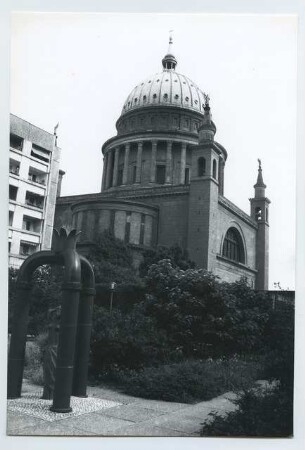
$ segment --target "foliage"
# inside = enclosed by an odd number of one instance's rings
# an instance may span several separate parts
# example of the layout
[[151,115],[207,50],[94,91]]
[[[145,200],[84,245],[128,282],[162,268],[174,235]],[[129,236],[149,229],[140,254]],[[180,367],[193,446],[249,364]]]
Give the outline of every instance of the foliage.
[[[125,313],[119,310],[113,310],[111,314],[108,309],[95,306],[93,317],[93,327],[91,339],[91,357],[92,371],[96,374],[113,367],[120,368],[139,368],[145,365],[150,365],[157,364],[175,356],[175,352],[171,353],[171,348],[168,343],[166,333],[161,330],[157,330],[153,318],[143,316],[135,307],[130,313]],[[177,352],[177,358],[180,352]]]
[[[53,267],[48,265],[44,265],[35,270],[32,277],[33,287],[31,294],[31,300],[29,316],[28,334],[36,335],[46,329],[47,325],[47,310],[59,305],[61,301],[61,292],[62,276],[61,269],[57,267]],[[11,330],[14,307],[16,300],[16,283],[19,270],[9,268],[9,331]]]
[[274,437],[287,437],[292,435],[293,429],[293,397],[286,391],[283,388],[279,387],[274,390],[260,395],[253,390],[246,391],[236,402],[238,409],[223,417],[217,414],[211,414],[212,420],[203,426],[201,432],[201,436],[237,436]]
[[143,254],[143,260],[139,268],[139,272],[141,277],[145,277],[147,274],[150,267],[154,264],[156,264],[160,261],[166,259],[170,261],[173,267],[183,269],[181,270],[186,270],[191,268],[195,268],[195,263],[189,260],[187,251],[182,249],[177,245],[169,247],[159,246],[155,249],[150,249],[146,250]]
[[174,346],[180,348],[186,357],[201,357],[226,355],[236,353],[251,353],[261,345],[261,335],[268,319],[267,304],[263,300],[263,296],[252,291],[245,283],[241,282],[230,284],[220,283],[214,275],[202,269],[188,269],[184,271],[174,267],[169,260],[162,260],[157,264],[153,264],[150,268],[146,279],[148,294],[145,301],[141,302],[141,310],[144,315],[154,318],[159,329],[164,330],[169,335]]
[[146,398],[180,402],[191,403],[198,401],[209,400],[232,389],[237,389],[246,388],[252,385],[261,371],[261,366],[259,362],[255,361],[245,361],[234,358],[230,360],[209,360],[197,361],[187,360],[179,363],[146,368],[141,371],[134,371],[122,372],[117,375],[117,378],[124,391],[129,394]]
[[96,238],[95,242],[90,251],[88,257],[93,266],[95,275],[96,283],[110,284],[111,282],[115,282],[119,284],[130,283],[137,284],[139,280],[135,270],[132,265],[132,255],[131,250],[122,240],[115,238],[111,232],[107,230],[102,233]]
[[33,382],[34,384],[43,385],[43,354],[44,350],[47,340],[47,333],[42,333],[36,337],[34,341],[28,341],[26,345],[24,373],[24,377]]

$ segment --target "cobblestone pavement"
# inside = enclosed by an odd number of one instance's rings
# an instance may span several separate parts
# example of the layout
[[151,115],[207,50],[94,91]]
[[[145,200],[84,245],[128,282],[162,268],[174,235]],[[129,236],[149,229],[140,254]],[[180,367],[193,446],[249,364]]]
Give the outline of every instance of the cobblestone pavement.
[[7,434],[23,436],[147,436],[187,436],[192,437],[199,436],[202,423],[208,420],[208,414],[213,411],[224,414],[237,408],[232,401],[237,395],[230,392],[208,401],[198,403],[194,405],[151,400],[133,397],[102,387],[88,387],[88,399],[80,399],[72,397],[71,405],[73,409],[72,413],[64,414],[50,413],[49,408],[51,401],[41,400],[42,390],[37,386],[32,385],[25,381],[23,387],[23,393],[20,399],[8,401],[7,422]]

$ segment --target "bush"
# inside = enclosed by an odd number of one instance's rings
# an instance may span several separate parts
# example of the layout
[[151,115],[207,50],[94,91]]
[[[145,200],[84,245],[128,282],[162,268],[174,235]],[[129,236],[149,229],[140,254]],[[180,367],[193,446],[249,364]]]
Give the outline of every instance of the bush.
[[24,373],[24,377],[31,381],[35,384],[39,385],[43,385],[43,353],[47,340],[47,334],[43,333],[37,337],[34,341],[28,341],[26,345],[25,360]]
[[219,360],[194,361],[190,360],[174,364],[164,365],[157,367],[146,368],[139,372],[134,371],[124,372],[119,372],[116,378],[126,393],[132,395],[147,398],[167,401],[191,403],[200,401],[209,400],[230,390],[243,389],[252,385],[259,375],[261,371],[261,365],[259,361],[244,361],[236,359],[228,360]]
[[262,338],[268,317],[268,304],[263,300],[264,296],[253,291],[243,282],[230,284],[226,283],[220,283],[214,275],[202,269],[189,269],[184,271],[173,266],[170,260],[163,260],[151,266],[146,279],[148,294],[145,301],[141,302],[142,314],[154,318],[158,328],[165,331],[170,337],[175,347],[180,347],[185,357],[211,357],[240,353],[251,354],[262,346]]
[[292,396],[280,387],[273,391],[267,392],[263,395],[259,395],[253,390],[245,392],[235,403],[238,407],[238,410],[231,412],[225,417],[215,414],[211,415],[212,421],[204,425],[201,431],[201,436],[242,436],[247,437],[251,436],[260,437],[288,437],[292,435],[293,429],[293,403]]
[[93,314],[93,325],[91,339],[91,368],[94,374],[97,376],[112,367],[127,368],[138,368],[149,365],[156,365],[174,358],[179,355],[179,351],[173,352],[165,332],[157,329],[152,318],[144,316],[140,313],[136,307],[129,313],[124,313],[119,310],[113,310],[111,314],[108,309],[95,306]]

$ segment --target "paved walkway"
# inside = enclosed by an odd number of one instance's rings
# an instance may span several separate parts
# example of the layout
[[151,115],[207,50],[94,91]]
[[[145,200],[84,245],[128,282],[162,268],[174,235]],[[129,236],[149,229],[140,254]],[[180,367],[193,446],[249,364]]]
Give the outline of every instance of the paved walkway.
[[[198,403],[194,405],[143,399],[129,396],[106,388],[94,387],[88,387],[88,399],[82,399],[80,408],[71,415],[59,415],[46,420],[46,415],[37,413],[33,416],[30,410],[24,412],[8,410],[7,419],[7,435],[88,436],[189,436],[194,437],[200,435],[201,424],[207,420],[210,412],[215,411],[224,414],[237,408],[232,401],[237,396],[231,392],[208,401]],[[41,389],[24,381],[22,398],[35,395],[37,404]],[[93,411],[88,413],[84,405],[92,405]]]

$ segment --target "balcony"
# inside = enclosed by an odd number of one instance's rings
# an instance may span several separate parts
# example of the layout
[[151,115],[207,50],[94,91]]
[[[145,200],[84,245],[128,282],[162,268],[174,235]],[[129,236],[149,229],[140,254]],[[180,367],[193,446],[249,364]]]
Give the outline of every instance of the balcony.
[[10,174],[12,174],[18,176],[19,176],[19,166],[10,166],[9,169]]
[[36,174],[29,174],[28,179],[30,181],[41,185],[46,186],[46,182],[45,179],[38,178]]
[[44,208],[44,197],[41,196],[36,194],[27,192],[26,194],[25,203],[26,205],[42,209]]
[[23,145],[23,139],[15,135],[11,134],[10,137],[10,147],[15,150],[22,151]]

